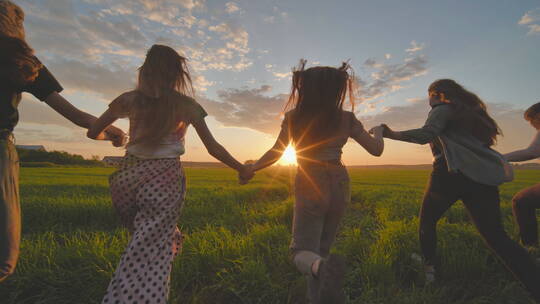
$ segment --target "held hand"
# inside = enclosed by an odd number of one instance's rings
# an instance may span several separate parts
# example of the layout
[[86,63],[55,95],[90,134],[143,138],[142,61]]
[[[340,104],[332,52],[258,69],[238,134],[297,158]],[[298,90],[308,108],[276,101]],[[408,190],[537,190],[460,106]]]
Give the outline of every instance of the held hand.
[[378,125],[380,126],[376,126],[370,129],[368,132],[373,135],[378,137],[382,137],[383,133],[385,129],[384,125]]
[[110,140],[115,147],[120,147],[125,145],[127,141],[127,137],[125,133],[120,129],[116,127],[112,126],[109,126],[105,131],[106,136],[108,140]]
[[389,127],[385,124],[381,124],[381,125],[375,127],[369,130],[370,135],[371,134],[380,136],[388,138],[396,138],[396,132],[395,132]]
[[253,165],[249,164],[243,166],[242,170],[239,171],[239,184],[244,185],[248,183],[254,176],[255,174],[253,170]]

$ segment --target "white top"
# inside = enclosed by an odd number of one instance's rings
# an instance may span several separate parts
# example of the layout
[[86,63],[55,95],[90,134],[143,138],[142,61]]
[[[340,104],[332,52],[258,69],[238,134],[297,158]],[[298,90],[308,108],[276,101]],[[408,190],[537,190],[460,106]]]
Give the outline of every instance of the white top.
[[[156,144],[134,143],[128,142],[126,146],[126,152],[139,158],[146,159],[177,158],[185,153],[185,136],[188,126],[194,122],[204,118],[207,114],[203,108],[192,98],[184,95],[177,92],[173,92],[181,105],[180,109],[178,125],[176,129],[162,139]],[[117,117],[124,118],[129,118],[130,122],[129,134],[130,140],[137,138],[137,135],[145,126],[138,121],[133,114],[133,103],[135,99],[140,93],[135,90],[121,95],[109,104],[109,107]]]

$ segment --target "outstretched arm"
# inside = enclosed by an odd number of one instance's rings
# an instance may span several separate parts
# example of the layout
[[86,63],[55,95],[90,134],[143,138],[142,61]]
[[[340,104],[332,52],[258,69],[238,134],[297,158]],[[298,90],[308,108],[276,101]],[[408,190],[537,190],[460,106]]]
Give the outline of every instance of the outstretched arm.
[[[96,140],[112,140],[115,142],[118,140],[115,138],[111,138],[109,134],[106,130],[109,130],[111,124],[115,122],[118,118],[109,107],[100,117],[95,120],[89,128],[87,132],[87,137]],[[123,140],[124,142],[125,135],[120,139],[118,139],[119,143],[118,147],[119,146],[123,145]]]
[[242,175],[246,171],[246,167],[235,159],[223,146],[216,141],[208,127],[204,119],[200,119],[192,123],[198,135],[202,141],[209,154],[223,163],[232,168],[238,171]]
[[267,151],[252,167],[252,171],[257,171],[272,165],[280,159],[284,151],[289,143],[289,136],[288,132],[286,128],[282,128],[282,129],[275,143],[272,148]]
[[[74,106],[62,96],[56,92],[52,92],[45,100],[46,103],[57,112],[75,124],[79,126],[84,128],[89,129],[92,125],[97,119],[96,117],[80,110]],[[120,129],[111,125],[109,125],[106,129],[102,139],[111,140],[115,146],[119,146],[123,140],[125,133]]]
[[383,136],[391,139],[420,144],[426,144],[432,141],[443,132],[454,111],[451,105],[439,105],[435,107],[430,111],[427,119],[423,127],[404,131],[394,131],[384,124],[382,125],[384,128]]
[[70,121],[80,127],[88,129],[97,118],[94,116],[80,110],[74,106],[62,96],[56,92],[52,92],[45,100],[46,103],[57,112]]
[[540,130],[535,136],[533,140],[527,148],[519,150],[514,151],[503,155],[507,161],[512,162],[518,162],[530,160],[540,157]]
[[370,133],[374,135],[372,136],[368,134],[362,125],[357,125],[350,136],[367,151],[372,155],[377,156],[381,156],[383,152],[384,148],[383,131],[383,127],[381,126],[375,127],[370,130]]

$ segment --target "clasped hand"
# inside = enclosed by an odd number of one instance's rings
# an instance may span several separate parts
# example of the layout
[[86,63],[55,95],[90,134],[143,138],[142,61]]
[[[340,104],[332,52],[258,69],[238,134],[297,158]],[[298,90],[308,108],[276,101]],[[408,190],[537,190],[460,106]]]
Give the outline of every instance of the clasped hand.
[[110,140],[115,147],[120,147],[125,145],[127,141],[127,135],[120,129],[114,126],[110,126],[103,132],[105,132],[107,140]]
[[252,164],[246,164],[245,166],[244,164],[242,169],[238,171],[239,184],[244,185],[246,184],[254,177],[255,173],[254,169]]
[[383,137],[390,137],[390,133],[391,135],[393,132],[393,130],[385,124],[381,124],[379,125],[374,127],[369,130],[368,132],[373,135]]

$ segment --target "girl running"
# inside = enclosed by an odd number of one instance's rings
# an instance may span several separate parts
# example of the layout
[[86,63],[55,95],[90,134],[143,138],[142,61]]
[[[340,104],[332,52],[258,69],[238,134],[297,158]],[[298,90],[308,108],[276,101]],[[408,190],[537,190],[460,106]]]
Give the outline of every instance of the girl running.
[[273,147],[269,150],[250,168],[255,171],[268,167],[278,160],[287,146],[292,143],[295,147],[298,161],[298,170],[295,183],[295,201],[291,249],[292,260],[300,272],[308,277],[308,298],[311,303],[344,303],[344,295],[342,290],[345,266],[343,258],[336,255],[330,255],[330,248],[334,241],[338,227],[350,198],[349,176],[341,160],[342,148],[350,137],[354,139],[372,155],[378,156],[382,154],[384,146],[381,128],[373,137],[369,135],[353,113],[343,110],[343,104],[348,94],[350,104],[354,107],[353,83],[355,78],[347,72],[351,69],[347,63],[338,68],[321,66],[304,69],[306,61],[302,60],[297,68],[293,71],[292,88],[286,109],[291,109],[285,115],[279,135]]
[[[539,244],[538,239],[538,232],[536,216],[536,209],[540,208],[540,183],[531,187],[524,189],[513,197],[513,213],[519,227],[521,241],[524,246],[535,247],[537,248]],[[525,111],[524,118],[538,131],[530,145],[524,149],[515,151],[504,155],[508,162],[520,162],[535,159],[540,157],[540,102],[533,105]]]
[[[21,217],[19,197],[19,162],[17,153],[14,143],[13,131],[19,120],[18,108],[23,91],[29,93],[49,106],[64,117],[80,127],[87,128],[95,121],[95,117],[76,108],[59,94],[64,89],[53,75],[36,57],[33,50],[25,41],[24,20],[24,12],[19,6],[10,1],[0,0],[0,282],[4,280],[14,272],[19,255],[21,232]],[[106,131],[104,138],[112,141],[115,146],[120,146],[125,134],[118,128],[111,126]]]
[[533,261],[526,250],[508,237],[501,223],[500,204],[498,185],[510,179],[506,164],[502,156],[491,148],[500,132],[496,123],[488,114],[484,102],[475,94],[466,90],[453,80],[443,79],[432,83],[428,89],[429,103],[432,108],[425,124],[422,128],[398,132],[384,125],[374,128],[377,133],[382,128],[384,137],[397,140],[420,144],[430,143],[434,158],[433,170],[424,197],[420,215],[419,237],[425,264],[426,281],[434,281],[436,258],[436,224],[446,211],[458,200],[462,200],[478,230],[488,245],[502,260],[508,269],[521,281],[536,300],[540,302],[540,275]]
[[116,98],[88,132],[88,137],[95,139],[104,139],[103,130],[119,118],[127,117],[130,121],[130,140],[126,148],[126,155],[118,170],[110,176],[110,186],[113,205],[121,219],[131,232],[132,236],[109,285],[102,303],[150,303],[155,304],[166,303],[169,292],[169,279],[173,260],[181,248],[182,236],[176,225],[185,196],[186,184],[184,172],[179,158],[184,152],[184,137],[189,125],[193,125],[209,153],[222,162],[240,172],[241,178],[250,178],[243,165],[233,158],[213,137],[204,120],[207,113],[193,98],[193,89],[185,58],[168,46],[154,45],[149,49],[144,64],[139,68],[138,84],[135,90],[123,94]]

